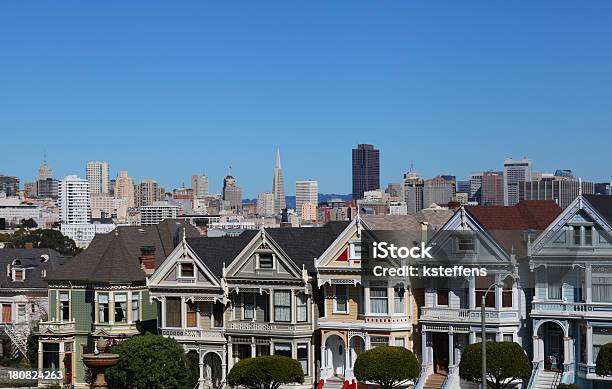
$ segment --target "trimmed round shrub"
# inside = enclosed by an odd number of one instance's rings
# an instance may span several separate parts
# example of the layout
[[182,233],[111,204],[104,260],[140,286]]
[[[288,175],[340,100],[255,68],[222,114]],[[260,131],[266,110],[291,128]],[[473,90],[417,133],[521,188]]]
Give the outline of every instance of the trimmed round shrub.
[[235,387],[239,386],[251,389],[276,389],[283,384],[304,383],[304,373],[299,362],[293,359],[284,356],[276,355],[270,355],[244,359],[235,364],[228,375],[227,381],[230,386]]
[[407,380],[414,380],[420,375],[420,365],[414,354],[409,350],[402,347],[394,346],[380,346],[359,354],[354,366],[354,373],[356,378],[360,381],[367,381],[377,383],[382,389],[391,389],[396,387],[401,383]]
[[597,358],[596,363],[596,374],[602,376],[608,376],[612,375],[612,343],[608,343],[600,348]]

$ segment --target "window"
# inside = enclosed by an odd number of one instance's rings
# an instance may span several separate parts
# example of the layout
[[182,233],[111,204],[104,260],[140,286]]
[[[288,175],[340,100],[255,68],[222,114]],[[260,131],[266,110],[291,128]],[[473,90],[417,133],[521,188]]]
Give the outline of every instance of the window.
[[307,295],[303,293],[299,293],[297,296],[297,321],[300,322],[306,322],[307,320],[307,305],[308,299]]
[[187,313],[186,311],[187,319],[187,327],[191,327],[192,328],[197,327],[197,311],[196,306],[194,303],[188,302],[186,305]]
[[487,295],[486,293],[489,287],[495,282],[495,276],[488,276],[486,277],[476,277],[475,293],[476,301],[476,306],[480,308],[482,301],[482,297],[486,294],[485,307],[491,308],[495,308],[495,301],[496,287],[491,288]]
[[586,226],[584,230],[584,244],[588,246],[591,246],[593,243],[593,227],[591,226]]
[[449,290],[447,289],[437,289],[437,306],[448,306],[449,300]]
[[180,277],[188,278],[192,278],[195,277],[194,268],[194,264],[192,263],[181,263],[180,266]]
[[256,356],[265,356],[270,355],[270,349],[269,345],[265,344],[266,345],[258,344],[256,347]]
[[109,295],[107,294],[98,294],[98,311],[99,313],[98,322],[103,323],[107,323],[109,320]]
[[14,272],[14,281],[23,281],[24,279],[24,270],[22,269],[15,269]]
[[348,285],[334,285],[334,291],[335,303],[334,312],[344,313],[348,313]]
[[306,343],[299,343],[301,344],[297,344],[297,359],[300,364],[301,364],[304,375],[308,375],[308,344]]
[[273,269],[274,261],[273,254],[271,253],[261,253],[257,255],[259,256],[259,268],[262,269]]
[[475,246],[474,237],[472,236],[468,236],[462,235],[457,237],[457,250],[460,252],[474,252],[475,250]]
[[285,356],[290,358],[292,357],[291,352],[292,354],[291,344],[289,343],[275,343],[274,346],[274,355],[278,355]]
[[127,301],[127,294],[115,294],[114,299],[115,297],[115,305],[114,303],[115,314],[114,319],[115,323],[123,323],[127,322],[127,314],[128,310]]
[[405,347],[405,338],[401,337],[403,338],[395,338],[395,346],[401,347]]
[[593,354],[593,361],[597,361],[597,357],[600,350],[605,344],[612,342],[612,327],[595,327],[594,325],[592,332]]
[[394,290],[394,309],[395,313],[403,314],[405,309],[404,305],[405,305],[404,299],[405,289],[402,287],[396,287]]
[[381,346],[388,346],[389,344],[389,338],[385,336],[374,336],[370,337],[370,344],[371,348],[373,348]]
[[575,226],[571,229],[573,229],[573,244],[576,245],[581,245],[581,229],[579,226]]
[[167,297],[165,302],[166,310],[165,314],[166,316],[166,327],[181,327],[181,299],[174,297]]
[[562,280],[563,276],[560,269],[549,269],[546,273],[548,278],[548,299],[555,300],[562,300]]
[[43,364],[42,368],[47,369],[60,369],[59,358],[59,343],[42,343]]
[[592,282],[592,298],[594,302],[612,302],[612,267],[606,266],[601,266],[597,267],[593,267]]
[[512,308],[513,304],[513,295],[512,286],[508,287],[509,286],[504,286],[502,290],[502,307],[505,308]]
[[[489,342],[493,342],[497,339],[495,339],[495,334],[493,333],[486,333],[486,341]],[[476,335],[476,343],[478,343],[482,342],[482,333],[480,332],[478,332],[474,335]]]
[[224,307],[222,303],[218,302],[216,302],[213,306],[213,315],[214,327],[222,327],[223,325],[223,315]]
[[274,291],[274,320],[280,322],[291,322],[291,291]]
[[503,334],[503,341],[506,342],[511,342],[515,341],[513,339],[513,334]]
[[24,304],[20,304],[17,306],[18,310],[18,314],[17,312],[18,317],[18,321],[23,322],[21,321],[25,321],[26,311],[26,305]]
[[60,297],[60,311],[61,319],[64,321],[70,321],[70,292],[66,291],[60,291],[59,295]]
[[251,293],[244,293],[243,295],[242,293],[243,299],[243,315],[244,319],[252,320],[254,319],[255,303],[255,298],[256,298],[255,294]]
[[138,292],[132,292],[131,303],[132,303],[131,307],[132,313],[132,322],[136,322],[140,320],[140,293]]
[[375,288],[370,288],[370,299],[371,313],[376,314],[388,314],[387,288],[377,287],[373,287]]

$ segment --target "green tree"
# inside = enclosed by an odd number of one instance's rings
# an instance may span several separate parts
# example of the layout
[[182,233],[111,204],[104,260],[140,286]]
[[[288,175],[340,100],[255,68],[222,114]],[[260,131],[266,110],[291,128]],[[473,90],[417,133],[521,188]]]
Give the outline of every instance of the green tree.
[[[512,342],[486,342],[487,360],[487,376],[488,385],[496,389],[503,389],[510,385],[510,382],[519,379],[527,379],[530,377],[532,368],[529,360],[523,349],[519,344]],[[459,373],[460,377],[470,381],[477,381],[481,379],[482,373],[482,360],[481,343],[477,343],[466,346],[462,354],[459,369]]]
[[23,248],[27,243],[31,243],[34,248],[48,248],[53,249],[64,255],[74,256],[82,250],[76,246],[76,243],[71,239],[63,235],[60,231],[51,229],[43,229],[29,230],[20,229],[12,236],[11,246],[17,248]]
[[110,389],[176,389],[193,388],[197,382],[192,379],[197,376],[189,370],[194,366],[188,362],[188,358],[183,349],[174,339],[147,333],[143,335],[135,336],[119,343],[112,348],[112,352],[119,355],[119,360],[117,365],[107,370],[106,378]]
[[392,346],[380,346],[359,354],[354,366],[354,374],[359,381],[367,381],[376,383],[383,389],[392,389],[398,386],[403,382],[407,380],[414,380],[419,376],[420,370],[420,366],[418,361],[414,354],[409,350],[402,347]]
[[233,366],[227,378],[228,384],[233,387],[241,386],[250,389],[276,389],[283,384],[304,383],[304,373],[299,362],[293,359],[284,356],[274,355],[269,356],[261,356],[253,358],[249,358],[241,360]]
[[20,223],[20,227],[23,228],[30,229],[34,229],[38,227],[38,225],[34,219],[30,218],[28,219],[22,219]]
[[612,375],[612,343],[608,343],[601,347],[597,356],[596,363],[596,374],[602,376],[608,376]]

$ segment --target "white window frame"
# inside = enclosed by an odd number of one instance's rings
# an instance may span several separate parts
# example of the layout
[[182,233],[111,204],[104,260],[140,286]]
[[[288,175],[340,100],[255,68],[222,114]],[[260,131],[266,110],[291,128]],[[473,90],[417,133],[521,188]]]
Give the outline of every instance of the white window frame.
[[64,321],[63,317],[62,304],[61,297],[62,293],[67,293],[68,295],[68,306],[69,316],[68,321],[71,321],[72,315],[71,292],[72,291],[63,289],[64,290],[58,290],[57,296],[57,300],[58,320],[60,321]]
[[[349,285],[347,284],[334,284],[333,287],[334,294],[333,303],[333,313],[345,314],[349,314]],[[346,310],[342,311],[338,310],[337,297],[339,296],[338,291],[338,286],[345,287],[345,298]]]
[[272,259],[272,267],[261,267],[260,260],[260,256],[261,254],[265,254],[267,255],[269,253],[256,253],[256,270],[276,270],[277,266],[277,260],[276,256],[274,252],[270,253],[269,254],[271,255]]
[[[196,266],[194,262],[190,261],[180,261],[182,262],[178,262],[178,272],[177,277],[178,279],[182,279],[195,280],[196,276]],[[183,265],[185,264],[193,266],[193,275],[191,276],[187,276],[183,275]]]
[[[256,305],[257,297],[255,293],[251,292],[243,292],[242,294],[241,292],[242,304],[242,319],[245,320],[255,321],[256,319]],[[251,311],[252,313],[252,317],[248,318],[246,316],[247,309],[246,306],[246,297],[249,296],[252,298],[252,307]]]

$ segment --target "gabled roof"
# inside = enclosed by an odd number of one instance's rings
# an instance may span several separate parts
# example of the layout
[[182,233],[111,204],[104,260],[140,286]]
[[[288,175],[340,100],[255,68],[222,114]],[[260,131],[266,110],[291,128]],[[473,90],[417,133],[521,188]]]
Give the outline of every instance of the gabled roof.
[[[267,234],[300,269],[304,266],[309,272],[314,272],[314,259],[322,254],[325,250],[346,227],[350,222],[330,222],[321,227],[275,228],[264,229]],[[215,275],[222,277],[223,263],[228,266],[259,232],[255,230],[247,230],[235,237],[226,236],[222,237],[202,237],[187,239],[188,243],[198,256]]]
[[599,214],[607,220],[610,225],[612,225],[612,195],[602,195],[588,194],[584,194],[583,196]]
[[139,260],[142,247],[149,246],[155,248],[155,262],[157,268],[172,251],[180,239],[184,228],[186,236],[194,236],[199,235],[198,231],[187,222],[175,219],[167,219],[158,225],[146,226],[120,226],[110,233],[96,235],[89,247],[69,261],[59,270],[47,276],[46,280],[57,280],[106,283],[122,283],[145,282],[145,273],[141,268]]
[[[49,276],[70,258],[62,255],[53,249],[43,248],[34,248],[30,249],[20,248],[2,248],[0,251],[0,288],[9,290],[37,288],[46,289],[46,284],[42,278],[42,272],[44,269]],[[12,265],[15,260],[19,260],[20,264],[18,267],[27,268],[24,281],[12,281],[12,275],[7,274],[7,265]]]
[[514,206],[466,206],[465,210],[490,234],[501,244],[508,253],[513,252],[519,257],[526,256],[526,251],[525,232],[529,231],[539,233],[547,228],[557,217],[563,211],[553,200],[526,200],[520,202]]

